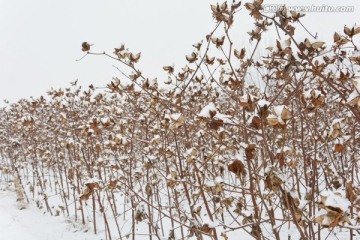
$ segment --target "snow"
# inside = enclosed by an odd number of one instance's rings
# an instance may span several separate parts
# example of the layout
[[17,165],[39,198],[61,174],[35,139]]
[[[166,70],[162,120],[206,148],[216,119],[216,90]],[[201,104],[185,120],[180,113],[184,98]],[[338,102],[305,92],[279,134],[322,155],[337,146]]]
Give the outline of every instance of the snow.
[[101,118],[101,123],[104,124],[105,124],[109,122],[109,118],[108,117],[105,117]]
[[[20,210],[17,208],[16,195],[13,191],[12,184],[0,182],[0,225],[1,239],[10,240],[26,239],[27,240],[58,240],[62,239],[73,240],[103,240],[105,239],[103,230],[99,231],[98,235],[94,234],[90,223],[84,226],[80,223],[76,223],[72,219],[61,216],[51,216],[36,208],[34,202],[30,201],[26,209]],[[326,191],[321,194],[327,197],[329,202],[326,205],[338,206],[346,212],[349,205],[344,198],[330,191]],[[348,231],[342,231],[338,228],[333,229],[334,236],[329,236],[329,240],[342,239],[348,239]],[[293,227],[289,229],[280,229],[280,235],[281,239],[287,239],[288,234],[292,233],[293,238],[298,240],[298,236]],[[211,228],[218,228],[220,225],[216,218],[212,222],[208,216],[202,215],[202,225],[207,224]],[[144,214],[146,211],[144,202],[140,202],[136,209],[137,214]],[[239,233],[230,231],[226,233],[229,239],[237,239]],[[251,217],[254,213],[250,210],[244,210],[242,212],[244,217]],[[148,239],[148,236],[139,234],[136,238],[141,240]],[[242,239],[247,240],[254,239],[250,236],[244,235]],[[210,237],[204,235],[204,240],[210,240]],[[97,182],[96,178],[88,180],[91,182]],[[221,177],[216,177],[215,182],[219,182]],[[164,236],[159,239],[164,240],[169,239]],[[317,214],[321,213],[326,214],[325,209]],[[171,179],[171,174],[166,178]],[[166,230],[171,228],[167,225]],[[354,239],[359,240],[360,238],[356,237]],[[137,229],[143,227],[139,225]],[[195,238],[187,238],[190,239],[197,239]]]
[[360,79],[355,79],[353,82],[353,84],[355,88],[358,93],[360,92]]
[[198,137],[202,137],[204,135],[204,131],[203,130],[199,130],[195,135]]
[[312,98],[312,97],[316,99],[317,98],[320,96],[321,96],[321,92],[318,90],[314,89],[310,89],[308,90],[303,92],[304,97],[308,99]]
[[217,176],[214,181],[216,185],[217,184],[221,184],[225,182],[224,181],[222,177],[221,176]]
[[181,95],[182,91],[180,88],[176,88],[174,92],[174,96],[176,96]]
[[236,123],[230,119],[232,118],[231,116],[219,113],[219,112],[214,103],[212,102],[209,103],[209,104],[204,107],[203,107],[198,116],[204,118],[212,118],[216,120],[221,120],[225,123]]
[[281,149],[279,149],[275,152],[279,153],[283,152],[286,153],[290,153],[292,150],[293,149],[287,146],[285,146]]
[[22,239],[31,240],[59,240],[63,239],[72,240],[77,240],[81,239],[88,240],[98,240],[103,239],[99,236],[97,236],[89,232],[87,227],[80,224],[74,223],[69,219],[42,214],[33,204],[29,204],[26,209],[20,210],[16,207],[16,197],[15,193],[11,191],[8,185],[2,184],[0,186],[0,225],[1,239],[12,240],[18,240]]
[[187,155],[195,155],[196,151],[196,149],[194,148],[189,148],[191,149],[187,149],[186,152]]
[[310,89],[308,90],[303,92],[303,96],[308,99],[311,98],[311,93],[312,89]]
[[212,221],[207,217],[204,217],[202,224],[204,225],[207,224],[209,228],[216,228],[219,224]]
[[210,112],[215,112],[216,114],[217,110],[213,102],[211,102],[207,105],[200,111],[199,116],[202,117],[207,118],[211,118],[211,116]]
[[85,184],[94,183],[98,183],[101,181],[97,178],[91,178],[87,180],[87,182],[86,180],[84,184],[87,185]]
[[299,209],[302,209],[306,207],[306,206],[309,202],[306,200],[300,200],[300,202],[298,206]]
[[[356,99],[360,97],[360,79],[357,79],[353,81],[354,89],[353,91],[349,96],[347,100],[347,104],[348,103],[355,101],[357,100]],[[360,100],[356,101],[359,102],[356,104],[358,105],[360,104]]]
[[348,103],[352,102],[354,100],[358,97],[359,97],[359,93],[355,90],[349,95],[347,102]]
[[207,182],[206,180],[204,185],[208,187],[215,187],[216,185],[216,183],[215,182],[211,180],[207,180]]
[[268,107],[270,104],[270,102],[264,99],[260,99],[257,104],[258,104],[258,105],[260,108],[264,107]]
[[345,212],[348,210],[351,204],[349,200],[343,197],[342,196],[332,192],[333,191],[325,191],[321,193],[322,198],[323,197],[326,197],[325,204],[325,206],[329,207],[338,208]]
[[171,114],[170,117],[172,119],[175,121],[178,121],[182,114],[180,113],[173,113],[175,114]]
[[275,113],[277,116],[281,116],[282,113],[285,107],[284,105],[280,105],[278,106],[274,106],[273,109]]
[[236,122],[231,120],[231,116],[219,113],[215,113],[217,114],[212,118],[219,120],[221,120],[225,123],[229,123],[228,124],[232,123],[236,123]]

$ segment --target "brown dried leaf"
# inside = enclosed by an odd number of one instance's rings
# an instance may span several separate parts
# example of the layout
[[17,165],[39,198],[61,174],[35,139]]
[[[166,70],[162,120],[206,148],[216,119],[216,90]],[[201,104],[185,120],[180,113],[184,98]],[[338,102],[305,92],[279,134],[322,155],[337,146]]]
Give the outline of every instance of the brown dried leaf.
[[70,168],[68,171],[68,176],[67,176],[70,181],[72,181],[74,178],[74,169]]
[[245,153],[246,157],[249,161],[249,159],[254,159],[256,154],[255,147],[257,146],[254,144],[247,144],[249,145],[245,148]]
[[336,43],[342,38],[340,36],[336,31],[333,36],[334,42]]
[[256,238],[254,239],[261,239],[261,229],[259,224],[253,224],[251,228],[251,230],[250,234],[254,237]]
[[257,116],[254,116],[252,117],[250,127],[252,127],[256,129],[260,129],[261,127],[261,121],[260,117],[256,115]]
[[342,218],[342,215],[338,215],[334,217],[332,222],[328,225],[329,228],[333,228],[337,226],[340,222]]
[[194,52],[193,51],[190,55],[186,55],[186,60],[190,63],[194,63],[198,58],[197,59],[197,54]]
[[276,159],[279,163],[279,167],[282,168],[285,166],[285,156],[284,152],[280,152],[282,153],[277,153],[275,157]]
[[273,114],[269,114],[267,118],[266,118],[269,125],[274,126],[278,124],[279,124],[278,118]]
[[80,201],[84,201],[88,200],[92,193],[93,193],[94,187],[91,185],[90,184],[91,187],[88,186],[88,184],[86,184],[87,188],[85,189],[80,197]]
[[284,107],[284,108],[281,114],[281,118],[284,120],[289,120],[291,118],[291,114],[289,110],[288,109]]
[[185,119],[183,115],[182,114],[178,116],[175,116],[178,118],[175,118],[171,117],[171,125],[169,127],[170,130],[174,130],[179,128],[180,127],[184,125],[185,121]]
[[229,171],[234,173],[235,175],[239,176],[241,175],[246,176],[247,173],[245,169],[245,165],[239,160],[237,160],[233,161],[230,165],[229,163],[228,168]]
[[215,60],[215,57],[210,57],[207,55],[206,54],[205,60],[206,64],[211,65],[213,65]]
[[203,233],[208,235],[212,235],[213,234],[214,228],[210,227],[209,224],[206,223],[202,226],[201,226],[199,230]]
[[350,28],[349,28],[345,26],[344,27],[344,33],[349,36],[351,37],[352,36]]
[[170,74],[174,72],[174,67],[172,66],[163,66],[163,69],[169,73]]
[[141,56],[141,52],[138,53],[134,55],[131,53],[130,54],[129,59],[132,63],[133,62],[137,63]]
[[254,4],[250,3],[245,3],[245,6],[247,10],[254,10],[255,8]]
[[224,44],[225,36],[221,36],[223,37],[217,37],[211,38],[212,43],[216,45],[217,48],[219,48]]
[[85,52],[90,51],[90,49],[91,45],[87,42],[83,42],[82,45],[82,51],[83,51]]
[[360,33],[360,27],[358,27],[354,29],[354,35],[355,35]]
[[152,186],[148,183],[147,183],[145,188],[145,192],[147,196],[152,196],[153,195],[153,191]]
[[344,145],[342,144],[335,144],[334,149],[335,152],[339,152],[339,153],[344,151],[345,149]]
[[213,130],[217,130],[224,125],[224,121],[221,119],[214,119],[212,118],[209,124],[209,128]]
[[242,48],[240,51],[236,49],[234,49],[234,54],[238,59],[242,60],[245,56],[245,52],[246,52],[245,48]]
[[311,46],[315,49],[322,48],[325,43],[326,42],[317,41],[319,42],[314,42]]
[[352,184],[352,182],[348,182],[347,184],[346,182],[346,197],[349,201],[350,199],[350,202],[354,202],[357,198],[357,196],[356,192],[353,187]]
[[228,237],[227,237],[226,233],[222,232],[221,232],[220,236],[224,238],[224,240],[228,240],[230,238]]
[[117,187],[117,181],[115,180],[110,180],[109,185],[108,184],[109,188],[114,189]]
[[291,43],[291,38],[287,38],[289,39],[285,40],[285,45],[288,47],[290,47]]
[[326,216],[326,214],[322,214],[324,215],[321,215],[317,217],[314,219],[315,223],[322,225],[324,220]]

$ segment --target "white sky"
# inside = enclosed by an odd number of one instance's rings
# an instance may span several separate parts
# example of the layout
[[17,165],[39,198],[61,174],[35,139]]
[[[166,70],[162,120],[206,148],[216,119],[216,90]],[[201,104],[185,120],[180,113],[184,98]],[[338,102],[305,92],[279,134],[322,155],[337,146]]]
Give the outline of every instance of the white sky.
[[[114,47],[118,47],[122,42],[134,52],[143,52],[139,67],[148,78],[158,77],[160,80],[166,76],[162,69],[164,65],[174,64],[179,67],[185,64],[184,55],[189,54],[193,49],[191,45],[197,42],[213,29],[214,23],[211,16],[210,4],[217,1],[173,0],[73,0],[52,1],[44,0],[0,0],[0,106],[5,98],[12,102],[22,98],[37,97],[43,94],[51,87],[69,87],[69,82],[78,79],[80,84],[86,86],[92,83],[96,86],[104,86],[115,76],[120,75],[113,66],[118,63],[109,60],[104,57],[90,56],[79,62],[74,61],[84,54],[80,51],[83,40],[94,44],[93,50],[112,52]],[[293,6],[297,5],[320,6],[324,4],[331,6],[354,6],[356,11],[344,13],[316,12],[308,13],[303,22],[312,33],[318,33],[320,40],[332,43],[332,36],[334,31],[342,32],[344,25],[352,26],[356,23],[360,25],[360,0],[339,1],[331,0],[302,1],[288,0],[284,1],[276,0],[264,0],[265,4],[279,3],[286,3]],[[253,21],[243,6],[237,17],[237,22],[232,31],[236,40],[235,47],[239,48],[248,43],[248,35],[245,33],[251,29]],[[278,36],[274,34],[264,42],[269,43]],[[312,38],[304,33],[303,37]]]

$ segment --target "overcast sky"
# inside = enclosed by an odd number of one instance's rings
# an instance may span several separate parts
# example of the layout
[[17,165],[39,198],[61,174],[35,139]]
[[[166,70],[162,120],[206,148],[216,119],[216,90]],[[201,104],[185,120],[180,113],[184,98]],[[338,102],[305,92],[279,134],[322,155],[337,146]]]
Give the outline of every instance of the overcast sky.
[[[140,67],[145,76],[164,78],[162,66],[172,64],[179,66],[185,64],[184,55],[190,53],[193,49],[191,45],[204,38],[214,27],[209,4],[217,1],[193,0],[69,0],[54,1],[44,0],[0,0],[0,107],[4,98],[13,102],[21,98],[38,97],[46,92],[51,87],[67,87],[70,81],[78,79],[80,84],[86,86],[90,84],[97,86],[104,86],[115,76],[119,75],[117,71],[113,66],[116,62],[97,56],[89,56],[81,61],[75,61],[84,55],[81,51],[81,42],[86,41],[94,44],[93,50],[112,52],[114,47],[118,47],[122,42],[134,52],[142,52]],[[296,1],[265,0],[265,4],[275,4],[285,3],[293,6],[302,5],[354,6],[354,12],[341,13],[327,12],[309,12],[303,21],[310,31],[318,34],[320,40],[332,43],[332,36],[334,31],[342,32],[344,25],[352,26],[356,23],[360,25],[360,0],[341,1],[329,0],[320,0],[312,1],[308,0]],[[233,33],[236,39],[235,46],[239,48],[248,43],[246,32],[252,28],[253,20],[243,6],[237,17],[237,22],[233,29]],[[275,34],[265,42],[265,45],[276,38]]]

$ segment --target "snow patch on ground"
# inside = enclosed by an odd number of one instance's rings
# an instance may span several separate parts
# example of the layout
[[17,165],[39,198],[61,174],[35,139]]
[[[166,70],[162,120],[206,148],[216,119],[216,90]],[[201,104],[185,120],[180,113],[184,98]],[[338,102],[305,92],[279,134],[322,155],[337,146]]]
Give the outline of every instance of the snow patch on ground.
[[71,240],[101,240],[103,238],[87,231],[87,227],[83,226],[63,217],[58,217],[42,214],[40,210],[31,203],[28,205],[26,209],[20,210],[17,208],[16,199],[16,195],[10,184],[0,183],[0,227],[1,239],[8,240],[19,240],[23,239],[30,240],[60,240],[64,239]]

